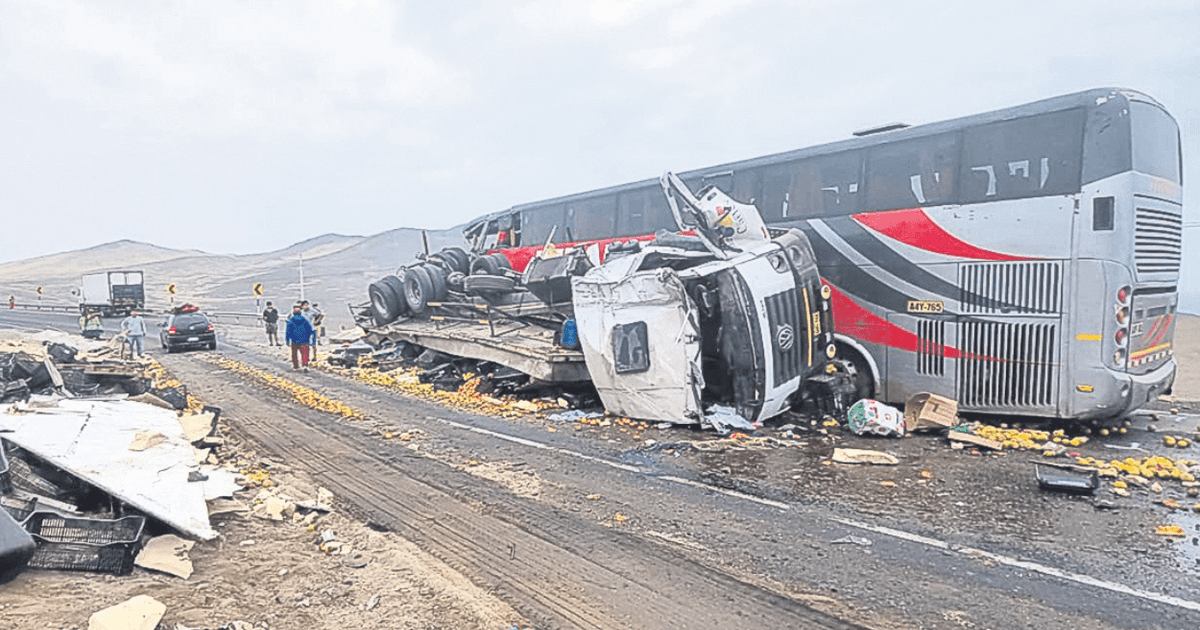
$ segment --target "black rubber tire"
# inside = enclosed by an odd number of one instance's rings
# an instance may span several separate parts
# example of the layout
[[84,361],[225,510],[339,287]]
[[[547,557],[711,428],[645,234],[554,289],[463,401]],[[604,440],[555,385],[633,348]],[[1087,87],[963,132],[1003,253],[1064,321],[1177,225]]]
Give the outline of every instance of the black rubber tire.
[[372,317],[376,326],[383,326],[393,321],[400,315],[400,308],[397,297],[389,284],[382,280],[369,285],[368,292],[371,304]]
[[405,284],[405,298],[410,311],[415,314],[423,313],[427,307],[427,303],[432,300],[434,293],[433,282],[425,266],[418,266],[409,269],[406,275]]
[[396,301],[397,307],[396,313],[398,318],[404,315],[408,312],[408,307],[405,298],[405,283],[400,274],[402,273],[407,274],[407,269],[399,271],[397,275],[392,275],[384,277],[380,282],[389,287]]
[[505,276],[476,274],[465,278],[463,284],[464,292],[471,295],[483,295],[499,293],[507,293],[515,290],[515,279]]
[[217,343],[214,339],[214,341],[210,342],[208,346],[208,350],[213,351],[217,350]]
[[508,258],[503,254],[498,252],[487,255],[496,261],[499,268],[503,270],[512,270],[512,265]]
[[444,301],[448,295],[448,286],[447,277],[449,273],[445,268],[433,265],[426,265],[425,269],[432,282],[433,290],[433,299],[430,301]]
[[495,259],[490,255],[486,255],[476,259],[471,265],[470,272],[470,276],[481,275],[499,276],[502,273],[499,265]]
[[837,352],[836,357],[852,364],[856,372],[855,381],[855,401],[863,399],[874,399],[876,395],[876,385],[868,363],[858,351],[843,343],[835,342]]
[[442,252],[448,260],[453,260],[453,270],[465,274],[469,273],[470,267],[470,257],[463,249],[456,247],[448,247],[442,250]]

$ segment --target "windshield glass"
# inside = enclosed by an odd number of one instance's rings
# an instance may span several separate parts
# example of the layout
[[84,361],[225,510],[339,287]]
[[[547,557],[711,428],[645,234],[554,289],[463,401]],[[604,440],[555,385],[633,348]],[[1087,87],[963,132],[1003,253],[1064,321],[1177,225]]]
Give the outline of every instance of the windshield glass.
[[1181,183],[1179,131],[1175,122],[1165,111],[1154,105],[1137,101],[1131,101],[1132,156],[1133,169],[1143,173]]
[[207,319],[204,315],[196,313],[191,314],[182,314],[175,317],[173,324],[178,327],[189,326],[196,324],[207,324]]

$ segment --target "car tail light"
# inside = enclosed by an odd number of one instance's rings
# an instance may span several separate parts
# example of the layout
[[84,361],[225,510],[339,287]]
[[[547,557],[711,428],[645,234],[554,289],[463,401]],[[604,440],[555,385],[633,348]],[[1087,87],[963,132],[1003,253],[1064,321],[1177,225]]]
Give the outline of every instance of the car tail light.
[[168,334],[177,334],[177,330],[176,327],[172,326],[168,329]]
[[214,330],[214,328],[212,324],[210,324],[212,323],[208,324],[206,330],[210,332]]

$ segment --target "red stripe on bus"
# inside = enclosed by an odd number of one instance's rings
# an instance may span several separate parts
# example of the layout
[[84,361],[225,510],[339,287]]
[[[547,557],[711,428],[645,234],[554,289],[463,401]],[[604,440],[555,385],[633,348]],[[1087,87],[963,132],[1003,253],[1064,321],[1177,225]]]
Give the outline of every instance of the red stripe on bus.
[[1163,322],[1163,324],[1157,335],[1147,344],[1147,347],[1152,347],[1158,345],[1163,340],[1170,329],[1170,325],[1173,318],[1173,314],[1169,314],[1163,318],[1158,319]]
[[[889,322],[862,306],[830,283],[832,307],[835,317],[835,330],[859,340],[895,348],[916,353],[921,341],[916,334]],[[945,358],[956,359],[960,357],[958,348],[942,345]]]
[[983,260],[1003,261],[1030,260],[1030,258],[1010,255],[980,248],[965,242],[951,234],[931,219],[922,208],[897,210],[852,215],[855,220],[877,232],[914,247],[927,251],[943,255]]

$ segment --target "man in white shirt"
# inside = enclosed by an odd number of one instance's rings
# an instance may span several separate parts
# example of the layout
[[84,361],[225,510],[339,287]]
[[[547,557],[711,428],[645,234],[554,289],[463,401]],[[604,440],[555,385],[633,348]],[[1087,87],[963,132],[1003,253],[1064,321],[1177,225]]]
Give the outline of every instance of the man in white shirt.
[[121,323],[121,330],[126,336],[131,351],[131,355],[135,353],[139,357],[143,356],[144,352],[144,338],[146,334],[146,328],[145,321],[136,310],[131,310],[129,315]]

